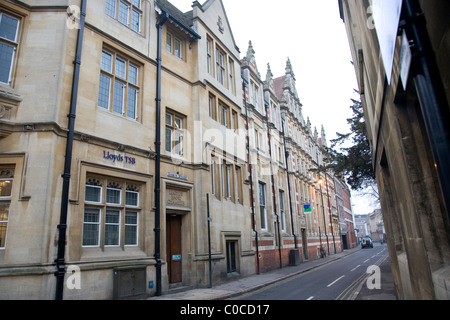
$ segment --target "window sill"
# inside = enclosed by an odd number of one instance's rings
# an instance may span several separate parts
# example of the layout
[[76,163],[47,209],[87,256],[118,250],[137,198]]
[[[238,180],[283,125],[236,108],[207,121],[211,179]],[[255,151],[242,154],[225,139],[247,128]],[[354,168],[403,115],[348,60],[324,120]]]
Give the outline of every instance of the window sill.
[[145,252],[141,250],[138,246],[127,246],[123,247],[117,246],[112,247],[105,246],[104,248],[98,247],[82,247],[82,252],[81,261],[96,261],[100,259],[103,260],[117,260],[142,258],[146,257]]

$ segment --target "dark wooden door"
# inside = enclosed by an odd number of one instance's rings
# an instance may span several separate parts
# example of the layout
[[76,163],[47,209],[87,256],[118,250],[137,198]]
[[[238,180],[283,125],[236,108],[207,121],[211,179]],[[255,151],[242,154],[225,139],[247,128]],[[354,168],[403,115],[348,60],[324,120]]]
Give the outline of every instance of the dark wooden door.
[[177,283],[182,282],[182,256],[181,233],[181,216],[177,215],[168,215],[167,218],[166,225],[167,257],[169,281],[171,283]]

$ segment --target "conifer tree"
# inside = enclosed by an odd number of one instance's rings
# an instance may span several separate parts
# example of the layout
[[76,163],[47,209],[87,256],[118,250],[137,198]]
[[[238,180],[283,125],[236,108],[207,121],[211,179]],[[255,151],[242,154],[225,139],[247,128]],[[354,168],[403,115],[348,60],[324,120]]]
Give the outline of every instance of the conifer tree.
[[367,131],[362,104],[359,100],[351,99],[354,104],[350,107],[353,113],[353,117],[347,119],[347,122],[350,126],[350,132],[345,134],[340,133],[336,133],[338,137],[330,141],[332,146],[326,149],[328,168],[333,169],[337,173],[343,172],[347,182],[353,190],[362,190],[371,187],[376,188],[375,174],[373,170],[371,149],[367,135]]

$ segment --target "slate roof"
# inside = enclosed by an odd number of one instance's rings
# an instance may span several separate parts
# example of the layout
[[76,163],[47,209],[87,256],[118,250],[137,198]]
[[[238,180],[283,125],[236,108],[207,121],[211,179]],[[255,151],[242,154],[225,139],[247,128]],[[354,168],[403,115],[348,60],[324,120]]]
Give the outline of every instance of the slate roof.
[[192,10],[186,13],[184,13],[167,0],[155,0],[155,4],[156,2],[160,8],[169,13],[181,22],[182,22],[187,26],[192,26],[192,19],[193,15]]
[[284,84],[286,77],[286,75],[284,75],[273,80],[274,84],[275,93],[279,101],[281,101],[283,96],[284,88]]
[[201,38],[197,33],[192,27],[193,23],[193,10],[184,13],[168,1],[166,0],[155,0],[155,2],[159,8],[169,14],[171,20],[176,20],[175,23],[182,29],[183,29],[189,33],[191,37],[199,39]]

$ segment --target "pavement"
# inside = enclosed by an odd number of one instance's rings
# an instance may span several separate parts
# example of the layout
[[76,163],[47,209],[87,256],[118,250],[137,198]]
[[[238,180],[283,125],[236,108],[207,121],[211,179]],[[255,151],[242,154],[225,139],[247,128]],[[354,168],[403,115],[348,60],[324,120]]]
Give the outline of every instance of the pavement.
[[[277,282],[282,281],[314,269],[337,260],[361,250],[360,246],[345,251],[319,259],[303,262],[296,266],[289,266],[264,273],[252,275],[234,280],[208,288],[198,288],[170,294],[164,294],[158,297],[151,297],[146,300],[224,300],[233,298],[261,288]],[[359,287],[355,289],[354,294],[349,297],[349,300],[397,300],[389,262],[389,258],[380,265],[381,273],[381,289],[377,290],[369,290],[363,285],[366,281],[362,281]]]
[[387,259],[383,262],[379,266],[381,273],[380,279],[381,281],[381,290],[371,290],[366,286],[364,281],[360,285],[356,292],[355,300],[397,300],[396,295],[394,282],[391,268],[389,259]]

